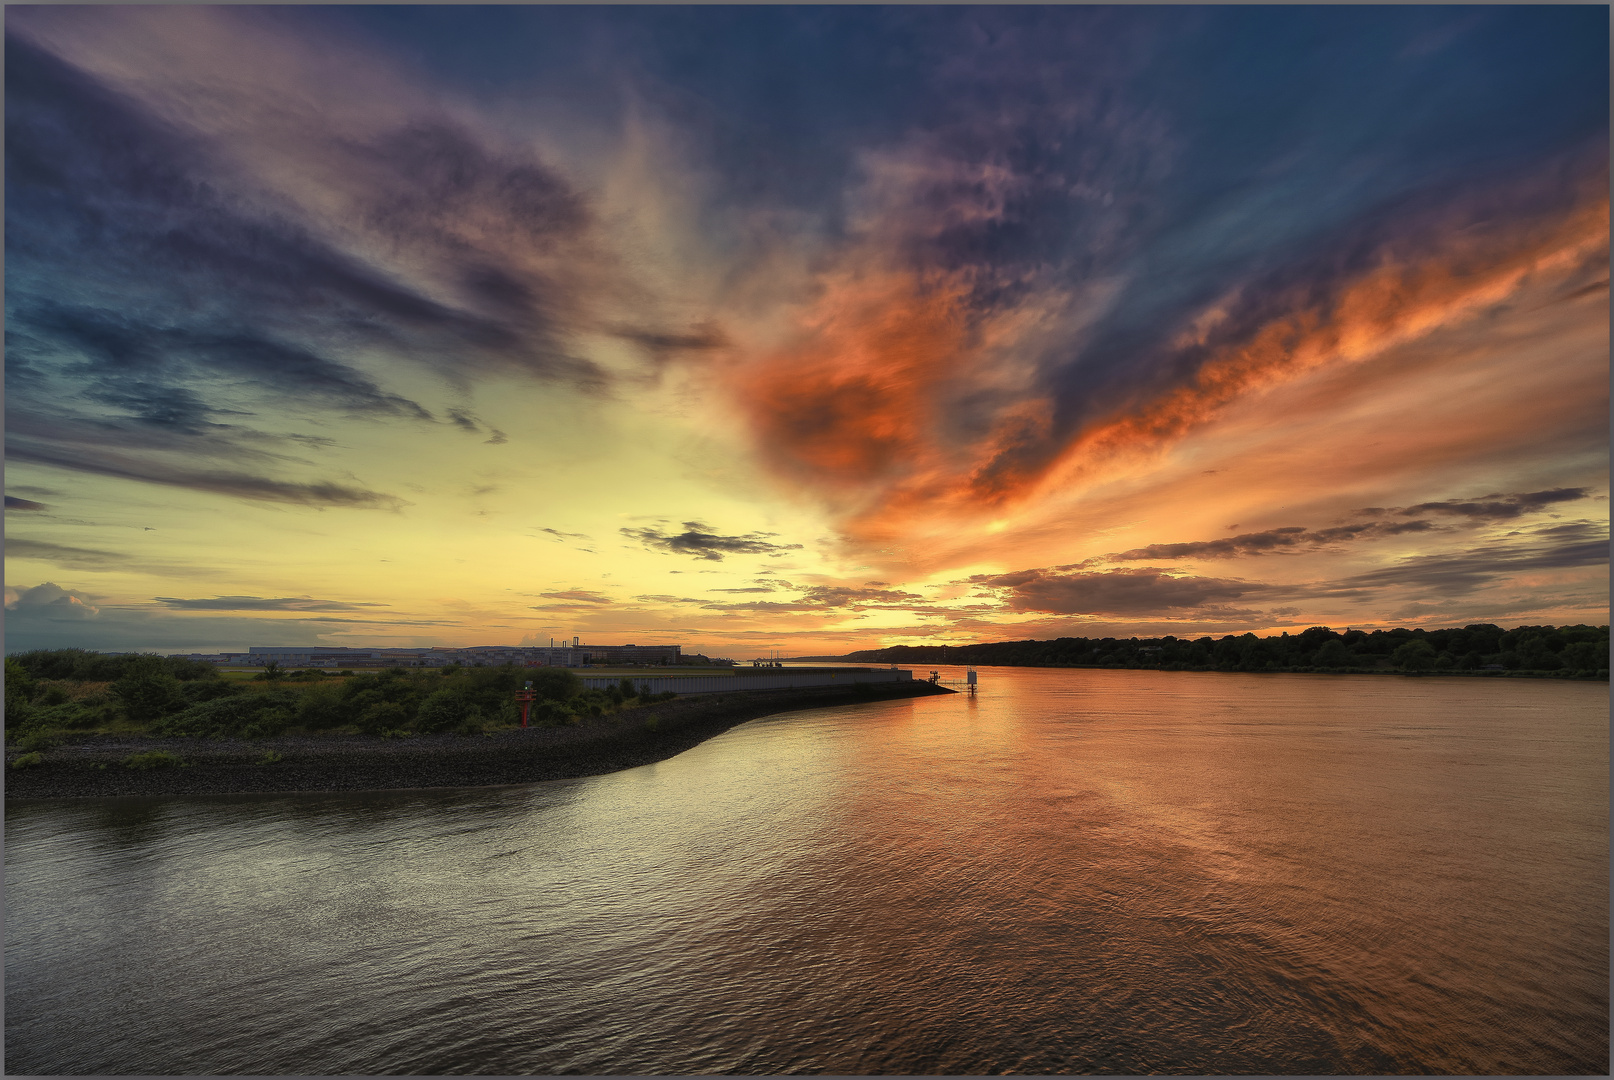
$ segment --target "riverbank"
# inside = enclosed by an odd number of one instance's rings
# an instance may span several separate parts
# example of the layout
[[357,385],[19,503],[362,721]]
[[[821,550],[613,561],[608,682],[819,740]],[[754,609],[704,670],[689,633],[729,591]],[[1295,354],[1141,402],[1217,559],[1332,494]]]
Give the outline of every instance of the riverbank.
[[[40,751],[36,765],[14,769],[20,751],[6,750],[5,795],[7,799],[258,792],[334,791],[502,785],[597,775],[665,760],[747,720],[801,709],[952,693],[924,682],[733,693],[683,698],[623,711],[570,726],[526,728],[483,735],[427,735],[390,739],[360,735],[284,736],[257,740],[91,736]],[[159,755],[147,769],[125,764],[136,755]]]

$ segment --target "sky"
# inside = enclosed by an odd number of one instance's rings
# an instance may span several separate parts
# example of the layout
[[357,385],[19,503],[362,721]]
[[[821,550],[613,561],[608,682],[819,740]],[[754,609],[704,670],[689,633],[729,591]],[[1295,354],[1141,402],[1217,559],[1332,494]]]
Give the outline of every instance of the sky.
[[1608,621],[1609,13],[1605,6],[1283,7],[271,7],[7,6],[6,11],[6,647],[188,652],[290,645],[666,644],[737,658],[1001,640]]

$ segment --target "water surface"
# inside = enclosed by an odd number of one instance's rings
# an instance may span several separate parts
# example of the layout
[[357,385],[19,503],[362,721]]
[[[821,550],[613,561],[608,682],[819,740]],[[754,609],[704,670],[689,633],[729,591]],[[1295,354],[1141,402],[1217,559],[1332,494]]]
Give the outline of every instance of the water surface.
[[1606,683],[983,668],[981,694],[829,708],[752,721],[666,762],[602,777],[502,788],[331,795],[204,796],[17,803],[6,814],[6,1062],[9,1073],[1133,1073],[1605,1073],[1608,1068],[1608,720]]

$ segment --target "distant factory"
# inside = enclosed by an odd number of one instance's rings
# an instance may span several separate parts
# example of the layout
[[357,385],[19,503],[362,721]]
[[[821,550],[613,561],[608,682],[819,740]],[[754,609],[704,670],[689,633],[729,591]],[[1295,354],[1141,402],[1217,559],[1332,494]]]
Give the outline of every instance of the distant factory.
[[460,648],[359,648],[316,646],[253,646],[245,653],[193,654],[188,658],[220,664],[263,666],[272,661],[282,668],[322,668],[343,669],[393,667],[499,666],[504,664],[574,668],[588,666],[674,666],[689,662],[706,662],[704,657],[683,657],[680,645],[584,645],[575,637],[570,644],[564,642],[547,646],[479,646]]

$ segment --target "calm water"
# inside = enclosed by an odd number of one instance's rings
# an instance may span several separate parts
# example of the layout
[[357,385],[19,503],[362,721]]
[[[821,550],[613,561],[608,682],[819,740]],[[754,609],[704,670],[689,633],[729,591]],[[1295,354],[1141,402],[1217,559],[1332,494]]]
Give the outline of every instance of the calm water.
[[520,787],[401,793],[36,802],[8,807],[6,837],[6,1070],[16,1073],[1195,1073],[1606,1073],[1608,1066],[1608,686],[1526,681],[985,669],[982,694],[802,712],[751,722],[666,762],[609,776]]

